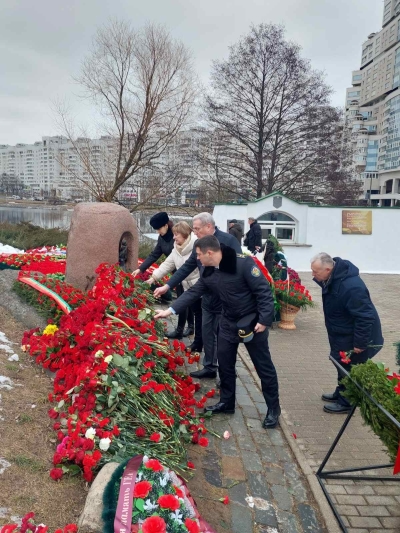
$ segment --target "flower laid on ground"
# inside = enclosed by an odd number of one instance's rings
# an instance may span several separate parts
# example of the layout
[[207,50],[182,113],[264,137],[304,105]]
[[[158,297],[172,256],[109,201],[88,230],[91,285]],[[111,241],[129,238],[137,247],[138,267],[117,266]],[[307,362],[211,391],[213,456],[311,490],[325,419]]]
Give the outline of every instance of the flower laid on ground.
[[[41,283],[51,288],[65,299],[73,310],[67,315],[60,316],[55,307],[49,306],[48,311],[54,322],[43,333],[36,329],[25,333],[22,343],[37,363],[55,373],[53,393],[48,396],[53,405],[49,412],[59,443],[53,459],[52,479],[59,480],[64,473],[77,474],[82,471],[85,480],[91,482],[96,471],[106,462],[149,452],[173,469],[186,468],[186,444],[191,443],[207,446],[206,429],[203,422],[196,418],[195,407],[203,407],[203,401],[197,402],[194,395],[200,386],[182,372],[186,354],[184,343],[174,341],[172,348],[164,338],[163,324],[152,319],[152,297],[144,285],[117,267],[100,264],[96,285],[86,294],[78,292],[53,276],[40,276]],[[35,293],[38,300],[46,297],[26,287],[31,302]]]
[[[193,500],[185,483],[175,472],[161,464],[158,460],[144,456],[137,472],[135,484],[133,488],[133,509],[130,528],[131,532],[150,533],[168,532],[175,533],[200,533],[204,531],[205,522],[201,520]],[[104,495],[105,508],[103,514],[103,518],[105,526],[104,533],[114,533],[114,520],[118,521],[120,517],[117,504],[120,491],[128,483],[124,477],[124,470],[129,462],[119,466],[115,474],[107,486]],[[208,524],[206,531],[210,531]]]
[[219,499],[219,501],[221,501],[224,505],[228,505],[230,502],[230,500],[228,496],[226,496],[224,497]]
[[[56,272],[65,272],[66,263],[65,258],[66,247],[62,245],[58,247],[53,246],[31,249],[23,253],[16,253],[8,254],[6,253],[0,254],[0,264],[11,268],[18,269],[26,268],[27,270],[34,265],[39,268],[41,272],[45,273]],[[57,266],[53,264],[57,262]]]
[[58,327],[54,324],[50,324],[44,329],[43,334],[44,335],[54,335],[54,334],[58,329]]
[[308,290],[302,285],[298,283],[289,280],[287,281],[275,281],[275,289],[276,297],[281,304],[282,302],[299,308],[305,309],[308,307],[313,307],[314,303]]
[[[20,527],[16,524],[8,524],[0,527],[0,533],[24,533],[28,532],[33,533],[50,533],[49,527],[42,524],[36,525],[34,522],[34,513],[33,512],[27,514],[22,518]],[[60,528],[54,531],[54,533],[77,533],[78,529],[77,524],[67,524],[64,528]]]

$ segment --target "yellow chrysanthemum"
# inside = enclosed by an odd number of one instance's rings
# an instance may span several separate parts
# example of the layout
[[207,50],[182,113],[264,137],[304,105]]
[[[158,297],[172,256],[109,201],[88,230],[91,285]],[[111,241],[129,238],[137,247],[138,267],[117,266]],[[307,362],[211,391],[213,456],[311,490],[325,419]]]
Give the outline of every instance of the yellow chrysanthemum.
[[43,335],[54,335],[54,334],[58,329],[58,327],[57,326],[53,324],[48,324],[50,325],[47,325],[43,332]]

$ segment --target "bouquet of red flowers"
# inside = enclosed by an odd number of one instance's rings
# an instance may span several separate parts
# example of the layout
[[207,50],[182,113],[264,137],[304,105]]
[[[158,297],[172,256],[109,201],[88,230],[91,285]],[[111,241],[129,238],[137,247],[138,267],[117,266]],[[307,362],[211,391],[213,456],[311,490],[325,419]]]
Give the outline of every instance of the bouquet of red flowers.
[[276,296],[279,302],[291,305],[300,308],[305,309],[308,307],[313,307],[314,303],[308,290],[304,286],[299,283],[288,280],[289,281],[275,281],[275,290]]

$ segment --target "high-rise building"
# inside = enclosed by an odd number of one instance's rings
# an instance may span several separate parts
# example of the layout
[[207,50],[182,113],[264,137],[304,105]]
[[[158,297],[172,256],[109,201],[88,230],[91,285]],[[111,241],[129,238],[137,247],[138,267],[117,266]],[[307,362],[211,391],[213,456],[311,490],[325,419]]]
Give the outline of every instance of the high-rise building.
[[346,124],[350,131],[354,150],[354,170],[364,182],[364,195],[370,205],[391,206],[400,205],[400,0],[384,0],[382,29],[376,33],[371,33],[363,44],[360,69],[352,72],[352,87],[346,90]]
[[[78,138],[73,142],[62,136],[44,137],[34,144],[0,145],[0,183],[3,176],[18,180],[23,186],[27,196],[40,197],[54,196],[63,199],[91,199],[95,196],[89,191],[110,188],[115,178],[115,169],[116,139],[104,136],[99,139]],[[144,201],[148,198],[157,202],[166,202],[166,205],[175,205],[198,199],[200,186],[207,169],[199,168],[194,157],[197,146],[205,133],[201,128],[180,131],[162,153],[148,164],[137,170],[134,176],[123,185],[118,192],[119,200]]]

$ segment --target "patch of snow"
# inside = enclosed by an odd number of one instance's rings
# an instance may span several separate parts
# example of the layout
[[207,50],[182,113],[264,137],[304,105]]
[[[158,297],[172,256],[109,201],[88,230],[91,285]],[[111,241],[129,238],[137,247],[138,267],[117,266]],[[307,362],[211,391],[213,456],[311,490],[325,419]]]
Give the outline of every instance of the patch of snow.
[[19,356],[17,354],[13,353],[8,359],[8,361],[19,361]]
[[0,475],[3,474],[6,468],[11,467],[11,464],[7,461],[4,459],[0,457]]
[[11,246],[0,243],[0,253],[11,253],[9,254],[18,253],[24,253],[24,250],[21,250]]
[[1,344],[0,346],[0,350],[3,350],[7,352],[8,353],[13,353],[13,350],[9,345],[5,344]]
[[12,385],[13,384],[9,377],[3,376],[0,375],[0,388],[5,388],[6,390],[10,390],[13,388]]
[[6,334],[0,331],[0,342],[3,342],[9,344],[16,344],[7,339],[6,335],[4,335]]

